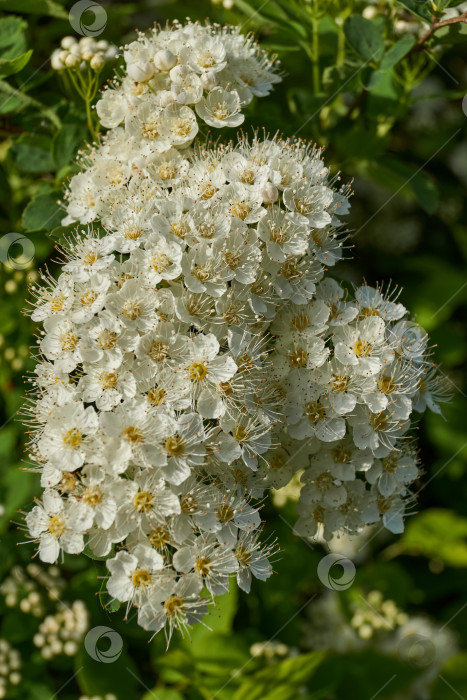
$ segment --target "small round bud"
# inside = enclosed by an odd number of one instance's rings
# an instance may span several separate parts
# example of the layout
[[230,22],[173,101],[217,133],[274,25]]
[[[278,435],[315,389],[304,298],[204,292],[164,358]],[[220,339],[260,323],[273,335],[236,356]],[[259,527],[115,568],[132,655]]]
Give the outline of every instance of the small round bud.
[[93,51],[89,50],[85,50],[82,54],[81,56],[84,61],[90,61],[94,56],[94,55]]
[[145,82],[151,78],[152,78],[155,72],[155,69],[153,64],[149,62],[136,62],[128,65],[127,72],[130,78],[131,78],[137,82]]
[[60,43],[62,49],[69,50],[73,45],[77,44],[77,40],[72,36],[66,36],[64,37],[63,37]]
[[169,49],[165,49],[157,52],[154,57],[154,62],[156,66],[159,71],[170,71],[177,63],[177,58]]
[[98,53],[96,53],[92,58],[90,62],[90,67],[94,70],[98,70],[102,69],[105,64],[105,60],[102,54]]
[[66,59],[65,62],[66,67],[71,68],[75,68],[78,64],[79,66],[80,61],[76,56],[69,54]]

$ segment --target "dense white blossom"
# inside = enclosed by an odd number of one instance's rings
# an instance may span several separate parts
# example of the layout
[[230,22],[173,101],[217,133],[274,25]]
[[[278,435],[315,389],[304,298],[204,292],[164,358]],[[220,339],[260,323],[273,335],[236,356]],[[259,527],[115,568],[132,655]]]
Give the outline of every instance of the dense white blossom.
[[239,125],[242,105],[269,92],[278,75],[272,62],[236,29],[190,23],[156,31],[125,47],[126,72],[121,82],[106,89],[96,109],[108,133],[88,152],[82,171],[69,182],[66,221],[80,224],[63,248],[64,264],[57,282],[44,275],[31,318],[43,324],[30,412],[36,424],[30,452],[41,472],[45,491],[26,519],[42,560],[55,563],[62,552],[79,553],[87,546],[96,556],[108,557],[108,591],[114,599],[137,606],[139,624],[155,633],[164,628],[167,635],[200,620],[208,610],[203,588],[213,597],[227,592],[231,576],[248,592],[252,576],[265,581],[271,574],[272,545],[260,545],[260,502],[268,488],[285,486],[297,470],[304,470],[296,533],[308,537],[358,531],[380,519],[391,532],[401,532],[410,485],[420,474],[409,431],[412,410],[436,409],[440,394],[425,332],[410,319],[396,294],[364,285],[352,291],[324,273],[344,255],[341,216],[348,212],[349,187],[339,187],[316,148],[297,141],[242,136],[236,144],[188,147],[204,121],[211,126]]

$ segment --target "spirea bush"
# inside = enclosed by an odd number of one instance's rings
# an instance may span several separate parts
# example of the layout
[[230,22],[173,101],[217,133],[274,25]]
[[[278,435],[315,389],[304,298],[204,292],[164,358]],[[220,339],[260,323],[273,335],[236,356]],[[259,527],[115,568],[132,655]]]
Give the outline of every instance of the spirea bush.
[[365,525],[381,521],[391,532],[401,533],[412,484],[421,473],[411,431],[415,414],[437,407],[442,392],[425,332],[409,318],[395,291],[364,285],[350,291],[327,272],[343,257],[347,235],[342,221],[349,209],[350,189],[331,176],[318,148],[296,140],[243,135],[228,144],[213,143],[202,133],[208,127],[238,127],[244,120],[243,108],[256,97],[265,97],[280,78],[277,64],[235,28],[187,23],[153,31],[124,48],[124,75],[107,85],[95,109],[106,132],[81,158],[81,171],[70,179],[66,194],[66,224],[77,223],[76,231],[63,246],[59,279],[43,273],[43,284],[36,286],[32,319],[42,325],[29,412],[34,426],[29,450],[45,492],[25,519],[42,561],[55,563],[63,552],[106,558],[109,575],[106,585],[111,598],[138,609],[138,623],[152,632],[182,630],[204,618],[210,600],[227,592],[232,575],[248,593],[252,576],[265,581],[271,574],[275,545],[261,542],[261,504],[269,489],[286,485],[297,471],[303,470],[296,533],[306,537],[359,533]]

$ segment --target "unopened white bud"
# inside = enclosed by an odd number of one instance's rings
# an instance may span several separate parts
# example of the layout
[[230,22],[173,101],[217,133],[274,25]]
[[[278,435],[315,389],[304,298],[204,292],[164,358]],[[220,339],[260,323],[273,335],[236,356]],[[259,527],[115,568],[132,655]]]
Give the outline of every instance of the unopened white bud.
[[92,58],[90,62],[90,67],[94,70],[98,70],[102,69],[105,63],[105,60],[102,54],[98,53],[97,52]]
[[150,62],[136,62],[128,65],[127,71],[130,78],[131,78],[137,82],[144,82],[148,80],[154,76],[155,70],[154,65]]
[[60,43],[61,47],[66,50],[70,49],[70,47],[77,44],[77,40],[72,36],[67,36],[63,37]]
[[161,71],[170,71],[177,63],[177,58],[169,49],[165,49],[157,52],[154,57],[154,62],[156,67]]
[[66,59],[65,61],[65,65],[69,68],[73,68],[77,66],[80,62],[79,58],[71,54],[69,54]]

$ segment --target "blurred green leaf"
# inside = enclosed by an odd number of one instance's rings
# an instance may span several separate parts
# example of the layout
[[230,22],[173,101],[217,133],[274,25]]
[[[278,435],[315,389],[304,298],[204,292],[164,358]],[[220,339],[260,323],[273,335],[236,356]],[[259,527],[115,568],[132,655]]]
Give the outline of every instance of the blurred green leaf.
[[0,10],[5,11],[10,11],[31,14],[47,15],[58,18],[64,19],[68,19],[68,12],[58,3],[53,0],[0,0]]
[[296,700],[299,688],[309,681],[324,657],[323,652],[313,652],[296,657],[285,659],[257,672],[240,686],[234,696],[233,700]]
[[408,9],[414,14],[429,22],[431,24],[434,12],[434,3],[430,0],[398,0],[399,4],[400,4]]
[[384,71],[389,69],[396,65],[410,50],[415,45],[415,38],[409,35],[405,35],[398,41],[386,52],[381,61],[380,69]]
[[53,155],[57,169],[63,168],[69,165],[77,150],[84,143],[87,131],[85,124],[79,123],[64,123],[62,127],[56,134],[53,140],[52,149]]
[[9,59],[0,58],[0,76],[6,77],[14,74],[19,72],[26,66],[30,59],[32,54],[32,50],[30,50],[25,53],[15,58],[8,60]]
[[353,15],[345,20],[344,26],[344,30],[346,38],[353,50],[360,56],[367,61],[379,61],[384,53],[384,40],[377,27],[373,22],[359,15]]
[[60,195],[60,191],[54,191],[47,194],[36,196],[30,201],[23,212],[22,221],[23,226],[26,231],[33,231],[45,229],[54,229],[59,225],[64,215],[63,209],[57,204],[57,200]]
[[55,168],[51,152],[51,141],[48,137],[30,134],[26,134],[18,139],[13,145],[10,150],[12,157],[19,168],[25,171],[34,173],[41,172],[52,172]]
[[400,550],[406,553],[441,559],[448,565],[456,567],[467,567],[467,519],[451,511],[433,508],[420,513],[416,517],[409,520],[405,531],[398,544]]

